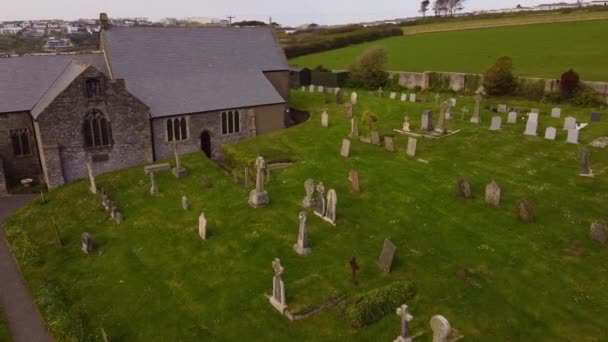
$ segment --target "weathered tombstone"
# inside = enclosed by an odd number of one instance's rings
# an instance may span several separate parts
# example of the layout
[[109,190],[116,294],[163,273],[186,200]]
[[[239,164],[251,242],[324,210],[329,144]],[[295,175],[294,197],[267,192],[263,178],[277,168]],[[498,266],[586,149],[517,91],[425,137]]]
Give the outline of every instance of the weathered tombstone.
[[150,172],[149,175],[150,175],[151,185],[150,190],[150,194],[155,195],[159,193],[159,191],[156,184],[155,176],[155,172]]
[[256,172],[257,170],[256,179],[256,188],[250,192],[249,203],[252,207],[257,208],[263,207],[268,205],[270,200],[268,193],[264,189],[264,175],[266,168],[266,164],[263,157],[259,156],[256,160]]
[[322,93],[324,92],[324,86],[320,85],[317,87],[317,92]]
[[526,125],[526,129],[524,133],[524,135],[533,136],[537,136],[537,134],[538,122],[530,118],[529,118]]
[[377,146],[381,145],[380,137],[378,132],[376,131],[372,131],[371,134],[371,140],[373,145],[377,145]]
[[529,114],[528,112],[528,121],[534,121],[538,122],[538,120],[539,114],[534,112],[530,112]]
[[505,104],[499,104],[497,110],[500,113],[506,113],[507,111],[507,105]]
[[396,92],[391,92],[389,96],[389,97],[391,100],[395,100],[397,95]]
[[421,130],[424,131],[432,131],[433,129],[432,116],[432,111],[428,110],[425,110],[422,115],[421,124]]
[[512,124],[513,124],[517,123],[517,119],[518,115],[517,112],[512,111],[508,113],[507,123]]
[[492,117],[491,125],[489,129],[493,131],[496,131],[501,130],[501,124],[502,120],[500,116],[496,116]]
[[600,122],[601,120],[601,113],[597,112],[593,112],[590,119],[591,122]]
[[273,279],[273,290],[272,295],[269,299],[271,304],[283,315],[287,307],[285,297],[285,292],[284,283],[282,279],[282,273],[284,272],[284,268],[282,267],[278,258],[274,258],[276,259],[272,262],[272,266],[275,273]]
[[340,156],[341,155],[343,157],[348,158],[350,153],[350,144],[351,144],[350,140],[346,139],[343,139]]
[[406,115],[404,118],[404,121],[402,127],[402,131],[404,132],[408,132],[412,131],[410,129],[409,116]]
[[400,324],[401,328],[400,331],[400,335],[393,342],[412,342],[413,338],[410,333],[409,325],[411,321],[415,318],[409,313],[408,307],[405,303],[400,307],[396,309],[396,313],[400,318]]
[[474,96],[475,104],[474,112],[472,118],[471,116],[470,122],[473,123],[479,124],[481,121],[480,113],[481,103],[482,99],[483,101],[483,96],[479,94],[478,94]]
[[336,93],[336,103],[339,104],[343,104],[344,102],[344,95],[342,90],[340,89],[338,89]]
[[86,165],[87,167],[90,184],[89,189],[93,194],[97,194],[97,188],[95,179],[91,164],[87,162]]
[[357,103],[357,98],[358,96],[356,92],[354,92],[351,94],[351,98],[350,100],[351,104],[356,105]]
[[413,103],[416,102],[416,95],[415,93],[411,93],[409,96],[409,101]]
[[306,90],[306,86],[301,86],[301,89],[299,89],[303,92],[307,91]]
[[407,93],[402,93],[400,99],[401,102],[406,102],[407,100]]
[[450,101],[450,105],[451,107],[455,107],[457,102],[458,101],[454,98],[450,98],[449,101]]
[[552,118],[560,118],[561,116],[561,108],[555,107],[556,108],[552,108],[551,115]]
[[360,192],[360,189],[359,176],[358,172],[354,170],[351,170],[349,174],[349,180],[351,184],[351,189],[355,192]]
[[326,221],[335,226],[336,218],[337,197],[337,193],[334,189],[330,189],[328,192],[327,197],[327,206],[326,211],[324,217],[323,217]]
[[121,212],[117,210],[116,210],[114,214],[114,219],[117,224],[121,224],[123,221],[123,216]]
[[581,152],[581,167],[579,175],[581,176],[588,177],[594,177],[593,172],[591,168],[590,167],[589,155],[589,151],[585,149],[584,148]]
[[446,124],[446,112],[449,105],[447,102],[444,102],[440,111],[438,123],[437,127],[433,130],[437,133],[441,134],[445,134],[447,133]]
[[569,130],[576,129],[576,119],[573,117],[566,117],[564,121],[564,125],[563,130]]
[[313,84],[309,85],[309,91],[310,93],[314,93],[315,91],[315,87],[316,89],[315,85],[311,85]]
[[351,131],[348,136],[354,139],[357,139],[359,136],[358,126],[358,122],[356,116],[353,116],[351,119]]
[[518,203],[517,207],[518,215],[518,219],[523,222],[530,223],[535,221],[535,216],[534,207],[528,202],[524,200],[520,200]]
[[413,157],[416,155],[417,143],[417,139],[415,138],[409,137],[408,139],[407,152],[406,152],[408,156]]
[[589,236],[591,240],[599,243],[603,245],[607,244],[608,236],[608,227],[605,221],[601,221],[599,220],[592,223],[590,230]]
[[390,273],[391,271],[394,258],[397,248],[392,241],[387,238],[385,238],[383,243],[383,247],[380,255],[378,261],[378,266],[386,273]]
[[452,329],[450,324],[448,320],[444,317],[440,315],[436,315],[431,318],[429,323],[433,332],[433,342],[448,342],[448,339],[452,333]]
[[353,107],[352,103],[348,102],[345,107],[346,107],[346,114],[347,118],[352,118],[353,116]]
[[174,141],[173,143],[175,159],[176,163],[176,167],[172,169],[172,171],[173,175],[177,178],[181,178],[187,176],[188,173],[186,169],[182,167],[181,162],[177,141]]
[[324,195],[325,189],[325,188],[322,182],[321,182],[317,185],[316,189],[318,194],[317,198],[315,202],[315,206],[314,213],[318,216],[322,218],[325,216],[326,208],[326,203]]
[[307,255],[311,252],[311,248],[309,246],[308,241],[307,212],[300,212],[299,217],[299,229],[297,243],[293,247],[297,254],[302,255]]
[[493,205],[498,206],[500,205],[501,195],[501,190],[497,183],[493,181],[486,186],[485,198],[485,202]]
[[395,150],[394,141],[392,137],[384,137],[385,147],[386,151],[391,152],[391,153],[396,151]]
[[324,92],[325,96],[325,104],[330,104],[332,100],[332,95],[330,91],[329,90],[329,89]]
[[557,131],[556,128],[552,127],[547,127],[546,130],[545,135],[545,139],[550,140],[555,140],[556,138]]
[[89,254],[93,252],[94,248],[92,238],[90,234],[85,232],[82,236],[82,250],[85,254]]
[[198,230],[199,236],[202,240],[206,240],[207,236],[207,221],[204,212],[199,216],[198,221]]
[[182,200],[181,201],[182,205],[182,209],[185,211],[189,210],[189,202],[187,197],[186,196],[182,196]]
[[383,96],[383,92],[384,92],[382,87],[380,87],[377,92],[378,93],[378,97],[382,98]]
[[574,144],[578,144],[579,132],[577,129],[571,129],[566,132],[568,132],[567,137],[567,142],[570,143]]
[[329,118],[328,114],[326,110],[324,110],[321,116],[321,121],[322,127],[327,128],[329,123]]
[[471,199],[472,197],[471,189],[470,188],[470,184],[464,179],[459,179],[457,183],[457,192],[459,196],[464,198],[467,199]]
[[305,181],[304,185],[306,193],[305,197],[302,201],[302,205],[306,208],[310,208],[314,206],[315,201],[313,197],[315,189],[315,184],[313,179],[309,178]]

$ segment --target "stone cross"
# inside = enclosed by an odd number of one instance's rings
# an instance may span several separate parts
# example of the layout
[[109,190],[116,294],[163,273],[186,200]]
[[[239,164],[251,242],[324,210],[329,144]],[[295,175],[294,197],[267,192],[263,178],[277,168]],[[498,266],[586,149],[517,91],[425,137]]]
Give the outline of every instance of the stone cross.
[[581,164],[580,175],[586,177],[593,177],[593,172],[591,168],[590,167],[589,156],[589,152],[586,148],[581,151]]
[[305,181],[304,185],[306,193],[306,197],[302,200],[302,204],[305,208],[309,208],[313,207],[315,203],[315,199],[313,197],[315,189],[315,184],[313,179],[309,178]]
[[185,211],[189,210],[189,202],[187,197],[186,196],[182,196],[182,209]]
[[256,160],[256,188],[250,192],[249,204],[255,208],[263,207],[269,204],[269,197],[267,193],[264,188],[264,176],[266,169],[266,164],[263,157],[259,156]]
[[204,212],[199,216],[198,223],[198,230],[199,236],[202,240],[206,240],[207,230],[207,221]]
[[299,215],[299,227],[298,238],[297,242],[293,247],[296,252],[300,255],[307,255],[311,252],[311,248],[309,246],[308,242],[307,219],[307,213],[302,211]]
[[177,141],[174,140],[173,143],[174,152],[176,164],[176,167],[171,170],[176,178],[181,178],[187,176],[187,170],[181,166],[181,160],[179,152],[179,147]]
[[440,134],[444,134],[447,133],[446,124],[446,113],[448,106],[449,106],[447,102],[444,102],[441,109],[438,122],[438,126],[435,128],[435,132]]
[[334,189],[330,189],[328,192],[327,197],[327,206],[324,218],[325,220],[335,226],[336,217],[337,195],[336,191]]
[[270,302],[277,310],[283,314],[287,307],[285,298],[285,294],[284,283],[282,279],[282,274],[284,270],[280,263],[280,259],[275,258],[272,264],[273,269],[275,273],[273,279],[273,290],[272,295],[270,298]]
[[89,189],[93,194],[97,194],[97,188],[95,179],[91,164],[87,162],[86,167],[87,165],[88,174],[90,182],[90,186]]
[[93,243],[92,238],[90,234],[85,232],[82,236],[82,251],[86,254],[90,254],[93,250]]
[[150,190],[150,194],[155,195],[159,193],[159,191],[156,184],[155,176],[155,172],[149,172],[150,176],[151,184]]
[[398,342],[409,342],[413,340],[410,334],[409,327],[410,322],[415,318],[409,313],[408,306],[404,303],[401,307],[397,308],[396,312],[400,317],[400,323],[401,329],[400,334],[395,341]]
[[450,324],[446,318],[440,315],[437,315],[432,317],[429,323],[433,332],[433,342],[448,342],[448,338],[452,333],[452,329]]
[[479,124],[481,121],[480,113],[481,105],[481,101],[483,100],[483,96],[479,94],[476,94],[474,98],[475,102],[475,106],[473,115],[470,120],[471,123],[474,123]]

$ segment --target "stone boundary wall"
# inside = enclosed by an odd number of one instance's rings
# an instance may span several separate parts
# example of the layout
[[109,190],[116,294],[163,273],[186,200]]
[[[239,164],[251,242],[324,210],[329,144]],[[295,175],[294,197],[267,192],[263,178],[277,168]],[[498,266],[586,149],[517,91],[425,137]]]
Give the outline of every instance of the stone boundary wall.
[[[420,72],[390,71],[390,75],[399,74],[399,84],[404,87],[411,89],[418,87],[424,90],[429,88],[430,74],[434,73],[449,77],[451,82],[451,90],[458,91],[464,89],[465,82],[467,75],[481,76],[480,81],[481,83],[483,80],[483,75],[477,74],[471,74],[451,72],[434,72],[430,71]],[[608,82],[581,81],[582,84],[596,91],[603,102],[608,104]],[[555,79],[550,79],[526,77],[519,77],[520,79],[524,79],[532,82],[535,81],[541,80],[545,81],[545,93],[547,93],[559,90],[559,81]]]

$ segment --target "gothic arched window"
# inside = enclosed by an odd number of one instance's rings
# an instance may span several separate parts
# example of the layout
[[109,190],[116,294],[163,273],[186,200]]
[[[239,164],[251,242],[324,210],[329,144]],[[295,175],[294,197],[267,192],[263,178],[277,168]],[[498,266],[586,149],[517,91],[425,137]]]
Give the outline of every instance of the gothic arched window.
[[185,117],[177,118],[167,119],[166,121],[167,141],[171,141],[188,140],[188,123]]
[[229,111],[227,112],[221,112],[221,122],[222,134],[231,134],[240,132],[240,111]]
[[14,129],[10,131],[10,137],[12,142],[14,155],[17,156],[23,156],[31,154],[31,150],[29,138],[29,129]]
[[107,146],[111,145],[111,129],[110,124],[106,116],[100,111],[96,109],[92,109],[85,115],[83,131],[84,129],[85,145],[87,147],[94,147]]
[[89,98],[98,97],[102,95],[101,80],[98,78],[90,78],[85,80],[85,94],[87,98]]

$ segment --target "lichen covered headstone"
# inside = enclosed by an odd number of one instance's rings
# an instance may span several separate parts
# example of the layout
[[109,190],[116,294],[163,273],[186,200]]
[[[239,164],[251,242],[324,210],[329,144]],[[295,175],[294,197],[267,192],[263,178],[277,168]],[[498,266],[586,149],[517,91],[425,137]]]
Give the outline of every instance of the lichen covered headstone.
[[607,244],[608,238],[608,227],[605,221],[604,221],[599,220],[594,222],[591,226],[589,235],[590,239],[603,245]]
[[518,203],[517,207],[518,219],[523,222],[528,223],[534,222],[536,218],[535,217],[535,212],[534,208],[528,201],[522,200]]
[[459,196],[466,199],[471,199],[472,197],[471,189],[470,188],[470,184],[464,179],[459,179],[457,183],[457,188],[458,196]]

